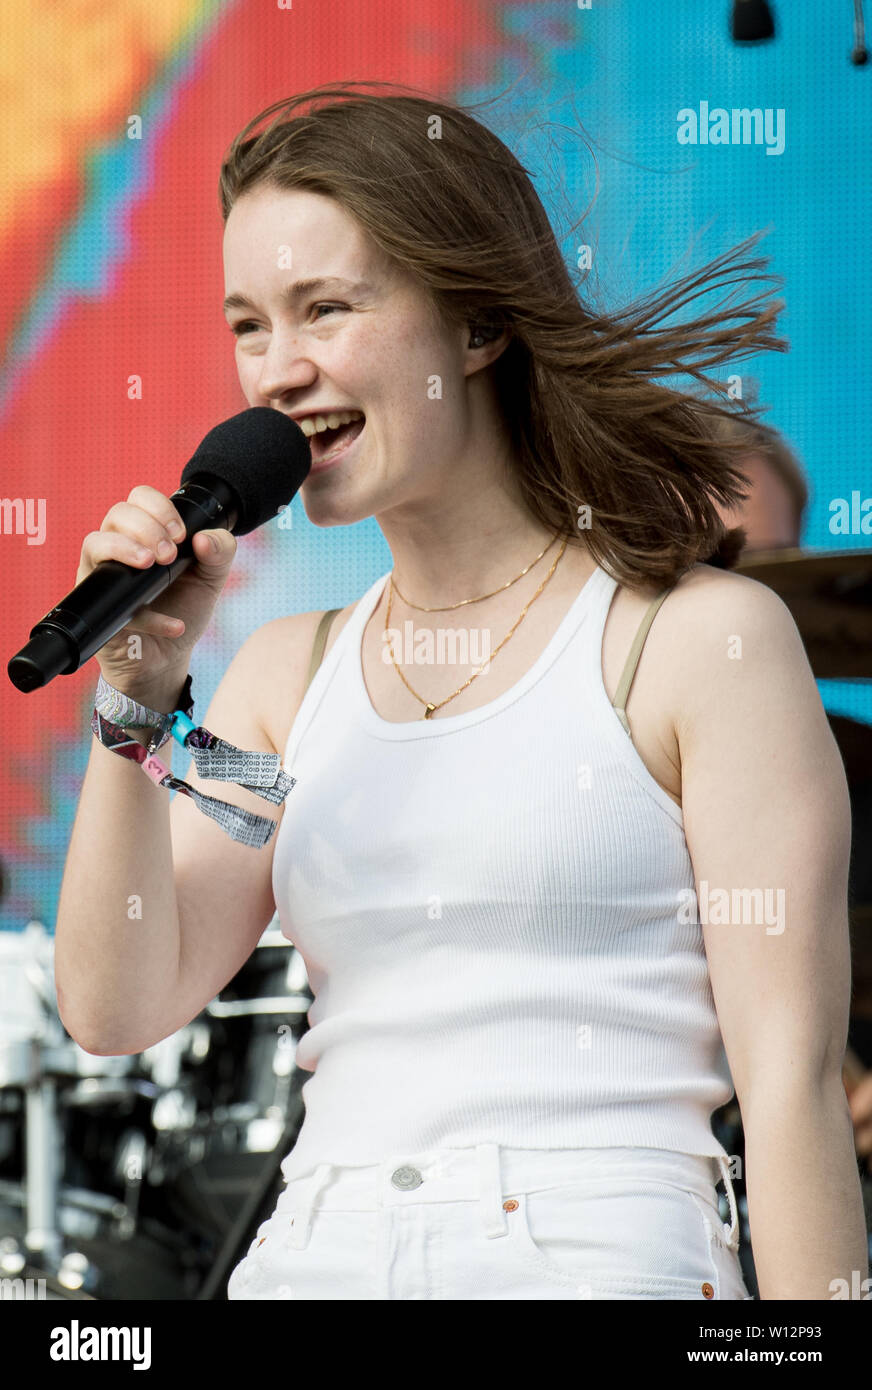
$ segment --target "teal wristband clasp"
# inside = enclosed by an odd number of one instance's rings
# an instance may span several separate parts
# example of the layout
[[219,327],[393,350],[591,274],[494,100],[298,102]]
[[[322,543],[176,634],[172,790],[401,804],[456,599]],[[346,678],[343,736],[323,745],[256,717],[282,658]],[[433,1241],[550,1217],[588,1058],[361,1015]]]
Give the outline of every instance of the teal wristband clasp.
[[180,745],[185,746],[186,740],[189,734],[195,730],[196,726],[184,711],[180,710],[176,710],[173,714],[173,721],[171,731],[172,735]]

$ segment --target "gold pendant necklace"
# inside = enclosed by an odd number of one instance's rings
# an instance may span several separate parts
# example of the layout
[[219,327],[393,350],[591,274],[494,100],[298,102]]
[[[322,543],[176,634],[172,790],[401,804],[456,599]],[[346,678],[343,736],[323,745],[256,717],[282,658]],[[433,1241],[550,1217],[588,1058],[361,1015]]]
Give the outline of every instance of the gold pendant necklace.
[[[461,693],[483,671],[484,665],[475,671],[456,691],[437,704],[427,701],[412,689],[399,667],[394,656],[392,644],[388,643],[392,662],[399,676],[408,689],[420,702],[426,706],[423,718],[430,719],[433,713]],[[494,657],[511,637],[525,616],[529,608],[548,583],[565,551],[569,538],[564,541],[560,552],[542,583],[526,605],[511,629],[490,655],[485,665]],[[512,581],[499,589],[477,599],[464,600],[460,603],[443,608],[421,609],[419,611],[446,611],[493,596],[511,585],[531,568],[557,538],[556,536],[545,550]],[[390,577],[384,635],[387,640],[391,612],[393,581]],[[419,608],[419,606],[410,604],[411,607]]]

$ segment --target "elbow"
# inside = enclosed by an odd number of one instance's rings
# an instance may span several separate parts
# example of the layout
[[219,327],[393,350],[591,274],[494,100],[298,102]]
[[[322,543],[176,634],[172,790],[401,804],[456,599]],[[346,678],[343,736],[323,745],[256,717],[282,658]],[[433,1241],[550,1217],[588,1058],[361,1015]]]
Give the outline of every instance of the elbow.
[[786,1059],[780,1067],[762,1067],[735,1084],[736,1096],[746,1131],[753,1128],[758,1119],[764,1128],[778,1116],[784,1119],[819,1114],[835,1105],[839,1108],[848,1104],[841,1063],[828,1063],[814,1068],[795,1070]]
[[138,1045],[132,1048],[127,1041],[111,1037],[83,1021],[69,1016],[60,1000],[58,1000],[57,1013],[64,1030],[76,1045],[84,1052],[90,1055],[100,1057],[110,1057],[136,1055],[151,1044]]
[[96,1057],[114,1057],[130,1055],[135,1055],[145,1049],[138,1046],[133,1048],[128,1045],[123,1045],[79,1027],[72,1027],[61,1016],[61,1021],[67,1033],[72,1040],[83,1052]]

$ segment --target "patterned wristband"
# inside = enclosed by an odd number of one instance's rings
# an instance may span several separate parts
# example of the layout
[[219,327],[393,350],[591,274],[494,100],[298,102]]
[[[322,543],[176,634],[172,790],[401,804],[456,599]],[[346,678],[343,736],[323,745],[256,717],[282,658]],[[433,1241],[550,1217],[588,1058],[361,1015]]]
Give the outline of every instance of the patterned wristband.
[[[158,730],[161,735],[159,739],[152,739],[148,746],[148,751],[155,754],[171,735],[174,717],[174,713],[163,713],[150,709],[109,684],[100,674],[95,697],[95,708],[100,715],[122,728],[152,728]],[[176,710],[182,710],[190,719],[193,715],[192,678],[188,673],[176,705]]]
[[[199,810],[217,822],[236,841],[259,849],[271,840],[277,822],[206,795],[173,774],[155,754],[171,734],[191,755],[199,777],[234,782],[273,804],[281,805],[297,781],[281,769],[279,754],[241,750],[194,723],[190,673],[180,694],[180,706],[170,715],[149,709],[109,685],[101,676],[91,722],[92,731],[101,743],[115,753],[136,762],[156,785],[176,790],[193,799]],[[126,733],[126,727],[155,728],[161,736],[146,746]],[[110,713],[120,716],[116,720],[105,717]]]

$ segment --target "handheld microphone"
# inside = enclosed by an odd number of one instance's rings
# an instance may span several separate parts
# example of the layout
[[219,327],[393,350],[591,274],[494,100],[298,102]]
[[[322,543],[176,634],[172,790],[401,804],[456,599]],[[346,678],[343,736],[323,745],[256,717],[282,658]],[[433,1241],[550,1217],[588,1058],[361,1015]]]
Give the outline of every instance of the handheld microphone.
[[29,641],[7,664],[10,681],[23,693],[42,687],[59,674],[73,674],[129,621],[137,609],[151,602],[196,559],[190,539],[199,530],[221,528],[241,536],[257,528],[288,505],[308,475],[311,464],[310,443],[296,423],[273,408],[255,406],[221,423],[207,434],[182,472],[181,486],[170,498],[185,524],[186,535],[170,565],[156,563],[143,571],[113,559],[102,561],[31,629]]

